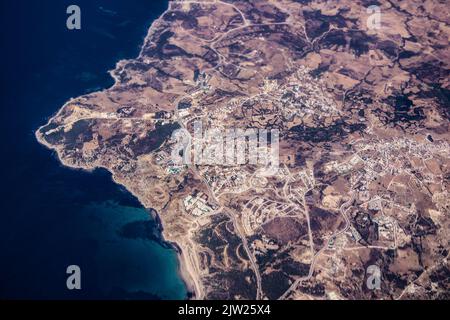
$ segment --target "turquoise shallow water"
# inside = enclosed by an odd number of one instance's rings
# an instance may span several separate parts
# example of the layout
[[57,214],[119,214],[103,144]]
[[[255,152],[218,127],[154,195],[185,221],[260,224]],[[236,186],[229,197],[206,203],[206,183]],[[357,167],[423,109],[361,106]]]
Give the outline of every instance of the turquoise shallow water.
[[151,229],[153,220],[149,218],[149,214],[145,209],[122,205],[111,201],[95,202],[83,207],[79,213],[86,219],[88,226],[85,236],[102,239],[102,244],[96,252],[94,265],[99,267],[97,282],[106,284],[102,289],[106,295],[118,288],[126,287],[129,292],[145,292],[154,294],[163,299],[184,299],[186,295],[185,287],[178,277],[173,274],[178,268],[178,261],[174,250],[166,247],[151,239]]

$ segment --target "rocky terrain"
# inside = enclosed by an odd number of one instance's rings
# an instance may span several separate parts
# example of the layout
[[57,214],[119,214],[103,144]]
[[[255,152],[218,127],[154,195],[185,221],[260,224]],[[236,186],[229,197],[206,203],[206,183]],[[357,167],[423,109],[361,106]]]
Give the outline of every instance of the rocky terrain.
[[[450,299],[448,251],[450,246],[449,153],[450,82],[449,7],[445,1],[379,1],[254,0],[246,1],[212,1],[170,1],[168,10],[152,25],[137,59],[120,61],[111,73],[115,80],[113,87],[69,100],[36,134],[38,141],[56,151],[64,165],[86,169],[105,168],[112,172],[115,181],[125,186],[147,208],[156,210],[164,227],[163,236],[178,247],[183,275],[196,299]],[[182,128],[192,133],[194,121],[201,121],[204,130],[232,128],[274,130],[279,132],[279,169],[270,176],[262,175],[255,164],[194,163],[175,165],[171,155],[175,143],[172,132]]]

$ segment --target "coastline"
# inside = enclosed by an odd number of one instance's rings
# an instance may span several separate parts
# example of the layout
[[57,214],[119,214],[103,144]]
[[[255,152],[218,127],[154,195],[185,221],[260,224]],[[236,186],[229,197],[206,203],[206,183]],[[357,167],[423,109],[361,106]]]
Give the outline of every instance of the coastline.
[[[48,143],[47,143],[40,132],[41,129],[46,126],[63,111],[65,107],[71,103],[74,97],[70,97],[52,116],[49,116],[46,123],[35,130],[34,134],[37,142],[48,149],[56,152],[56,156],[60,163],[65,167],[76,170],[81,170],[92,173],[95,169],[104,169],[111,173],[113,182],[123,187],[133,196],[138,200],[142,207],[149,211],[150,216],[154,212],[155,217],[153,217],[160,227],[161,240],[175,250],[177,254],[178,266],[178,274],[185,285],[188,293],[187,299],[200,299],[204,297],[201,292],[199,276],[195,274],[194,270],[190,265],[186,256],[187,252],[182,249],[184,243],[178,243],[167,238],[164,234],[164,224],[159,213],[145,205],[145,203],[126,185],[125,181],[120,181],[110,169],[104,166],[96,165],[84,166],[71,164],[64,160],[60,153],[64,150]],[[161,19],[167,12],[171,10],[171,2],[168,0],[168,7],[159,17],[152,22],[144,39],[137,57],[129,59],[123,59],[118,61],[113,69],[107,71],[114,81],[113,85],[93,92],[103,92],[113,88],[120,84],[119,80],[113,72],[119,70],[122,65],[128,61],[140,58],[145,44],[150,41],[155,29],[159,24]]]
[[201,299],[203,296],[198,284],[199,280],[196,276],[189,264],[186,255],[185,257],[186,251],[182,249],[183,244],[178,243],[167,238],[164,234],[164,225],[160,215],[156,210],[147,207],[139,197],[139,196],[127,187],[126,183],[118,180],[113,173],[107,167],[101,166],[79,166],[71,164],[64,160],[60,155],[61,149],[50,145],[43,139],[42,139],[37,130],[35,133],[36,140],[42,145],[48,149],[56,152],[57,158],[64,167],[75,170],[82,170],[91,173],[97,169],[104,169],[111,173],[112,181],[118,185],[122,186],[134,197],[138,200],[142,207],[149,211],[149,215],[155,214],[152,217],[160,227],[161,240],[172,248],[177,253],[178,267],[178,274],[185,285],[188,293],[188,299]]

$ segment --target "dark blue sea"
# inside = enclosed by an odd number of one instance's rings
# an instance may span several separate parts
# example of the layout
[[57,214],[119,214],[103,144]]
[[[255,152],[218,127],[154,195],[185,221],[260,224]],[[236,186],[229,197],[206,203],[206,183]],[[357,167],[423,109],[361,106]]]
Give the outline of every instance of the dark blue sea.
[[[119,59],[135,57],[150,25],[167,7],[167,1],[143,0],[110,1],[90,0],[27,1],[5,0],[1,2],[1,126],[1,173],[0,240],[0,299],[184,299],[188,293],[178,273],[178,264],[175,251],[158,239],[157,224],[133,196],[113,182],[108,172],[99,170],[92,173],[69,169],[60,165],[53,152],[39,145],[33,133],[70,98],[110,86],[114,83],[107,73]],[[82,30],[69,31],[66,27],[66,7],[75,3],[81,8]],[[66,267],[77,264],[81,269],[81,290],[68,290],[66,286]]]

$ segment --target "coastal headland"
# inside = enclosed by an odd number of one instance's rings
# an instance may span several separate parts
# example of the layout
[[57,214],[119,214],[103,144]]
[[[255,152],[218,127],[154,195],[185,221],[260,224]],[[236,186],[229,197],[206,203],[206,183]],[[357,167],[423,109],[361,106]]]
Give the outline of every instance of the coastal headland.
[[[449,207],[448,182],[450,164],[448,95],[449,91],[448,9],[440,2],[427,1],[421,10],[409,2],[390,1],[377,5],[383,21],[380,28],[370,26],[366,1],[340,1],[335,3],[315,1],[213,1],[170,1],[168,9],[151,25],[138,57],[118,62],[111,74],[115,81],[113,87],[71,99],[35,134],[39,142],[55,151],[64,165],[87,170],[104,168],[111,172],[115,182],[126,187],[145,208],[154,209],[161,221],[163,238],[178,250],[181,273],[194,299],[383,299],[448,298],[448,286],[444,280],[448,274]],[[193,134],[193,123],[201,120],[205,129],[253,128],[280,132],[279,169],[271,176],[262,175],[254,164],[174,164],[171,155],[175,142],[171,134],[180,127]],[[382,275],[379,291],[365,285],[374,265]]]

